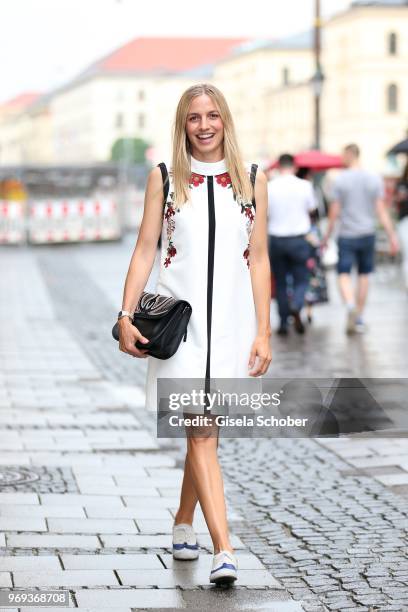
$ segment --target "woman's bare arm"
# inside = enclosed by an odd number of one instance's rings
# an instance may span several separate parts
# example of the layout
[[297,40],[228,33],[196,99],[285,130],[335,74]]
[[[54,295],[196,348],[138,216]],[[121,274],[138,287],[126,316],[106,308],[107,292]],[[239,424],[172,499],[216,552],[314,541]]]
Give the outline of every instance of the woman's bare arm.
[[264,374],[269,366],[271,358],[270,335],[271,337],[270,314],[271,290],[271,275],[267,244],[267,180],[264,172],[258,171],[255,184],[256,213],[250,241],[250,264],[251,280],[257,320],[257,334],[251,352],[249,363],[250,368],[254,367],[256,355],[260,359],[256,368],[250,375],[255,376]]
[[[145,195],[143,216],[137,240],[130,262],[124,286],[122,305],[122,309],[133,312],[150,275],[154,262],[162,226],[163,200],[163,188],[160,168],[155,167],[148,176]],[[147,341],[131,323],[127,316],[119,320],[120,337],[119,346],[121,350],[137,357],[147,356],[145,351],[138,350],[134,345],[136,340]]]

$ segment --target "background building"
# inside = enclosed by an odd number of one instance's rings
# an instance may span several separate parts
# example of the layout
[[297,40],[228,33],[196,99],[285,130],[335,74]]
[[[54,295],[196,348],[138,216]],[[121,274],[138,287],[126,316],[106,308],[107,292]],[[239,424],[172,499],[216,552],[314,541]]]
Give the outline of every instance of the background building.
[[25,111],[40,97],[40,93],[26,92],[0,105],[0,163],[5,164],[14,164],[23,163],[29,159],[29,151],[30,115]]
[[168,155],[171,136],[170,128],[179,96],[185,88],[198,81],[211,77],[213,64],[230,52],[233,47],[242,43],[244,39],[178,38],[138,38],[108,55],[89,67],[75,79],[56,91],[30,104],[28,97],[24,97],[25,104],[20,103],[17,113],[6,115],[0,127],[1,163],[45,162],[63,164],[96,162],[110,160],[112,145],[120,138],[141,138],[152,146],[151,155],[160,158]]
[[[295,152],[313,147],[313,90],[311,80],[315,71],[313,47],[313,33],[309,31],[280,40],[255,40],[208,38],[138,38],[97,61],[64,87],[43,96],[28,94],[0,106],[0,163],[53,163],[58,164],[91,163],[110,160],[113,144],[119,139],[140,138],[149,146],[148,157],[153,162],[168,158],[170,152],[171,130],[176,105],[182,91],[191,84],[202,81],[212,81],[224,91],[232,109],[244,157],[264,164],[284,150]],[[383,171],[386,151],[406,134],[408,125],[408,0],[354,1],[348,10],[336,15],[323,24],[322,61],[324,75],[321,124],[322,148],[336,153],[350,140],[360,144],[364,163],[379,171]]]
[[408,127],[408,2],[387,2],[355,2],[349,10],[330,19],[324,26],[324,71],[327,77],[323,89],[323,146],[331,150],[336,150],[348,141],[357,141],[361,146],[365,163],[379,170],[383,167],[385,154],[395,142],[403,138]]
[[[308,32],[276,41],[254,41],[241,45],[228,57],[217,64],[214,73],[214,80],[225,93],[230,103],[244,155],[249,159],[265,161],[281,150],[282,146],[288,147],[289,141],[296,149],[299,145],[299,134],[293,122],[297,122],[297,110],[292,115],[289,108],[283,109],[291,123],[285,125],[278,121],[272,106],[279,102],[271,96],[271,92],[275,93],[292,91],[293,86],[308,79],[313,72],[312,37]],[[303,113],[306,132],[311,129],[311,114]],[[296,135],[294,139],[283,137],[281,133],[288,131]],[[310,146],[310,139],[306,144]]]
[[[322,57],[324,80],[322,95],[322,148],[336,153],[348,142],[357,142],[361,146],[363,163],[381,172],[385,167],[385,155],[394,143],[403,138],[408,128],[408,37],[403,35],[408,29],[408,5],[406,1],[391,0],[387,2],[354,2],[347,11],[335,16],[324,24]],[[314,141],[313,113],[314,109],[312,78],[314,73],[313,36],[311,32],[278,41],[253,43],[241,46],[233,55],[218,63],[215,70],[215,76],[220,87],[228,94],[237,122],[245,156],[263,161],[265,156],[274,157],[284,150],[292,152],[312,148]]]

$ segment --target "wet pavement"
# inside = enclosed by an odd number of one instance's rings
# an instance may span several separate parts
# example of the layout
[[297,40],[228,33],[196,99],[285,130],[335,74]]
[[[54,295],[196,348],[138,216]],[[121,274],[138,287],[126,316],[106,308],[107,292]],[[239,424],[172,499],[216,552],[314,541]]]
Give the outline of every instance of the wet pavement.
[[[158,609],[315,611],[326,610],[408,610],[407,498],[408,484],[408,442],[404,438],[351,436],[335,439],[220,440],[220,456],[224,471],[229,519],[241,567],[239,581],[234,590],[221,591],[207,585],[212,545],[200,510],[195,523],[202,549],[200,560],[189,568],[175,566],[170,555],[172,517],[177,507],[185,441],[155,438],[155,419],[143,409],[143,389],[146,363],[121,354],[109,333],[121,302],[123,283],[134,242],[130,235],[121,243],[37,247],[1,248],[1,291],[7,298],[1,304],[0,453],[0,588],[69,588],[72,606],[88,609]],[[393,267],[383,266],[377,272],[367,314],[368,334],[349,338],[344,333],[344,311],[337,294],[334,275],[330,275],[331,304],[315,307],[313,324],[304,337],[273,338],[274,359],[268,376],[318,377],[403,377],[407,369],[408,301]]]

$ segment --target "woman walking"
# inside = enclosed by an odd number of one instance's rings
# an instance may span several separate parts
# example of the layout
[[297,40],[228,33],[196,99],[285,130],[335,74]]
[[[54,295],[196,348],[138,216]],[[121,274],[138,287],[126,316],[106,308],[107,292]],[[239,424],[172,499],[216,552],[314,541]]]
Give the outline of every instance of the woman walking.
[[[193,306],[186,341],[181,343],[176,353],[166,361],[149,357],[146,391],[146,405],[149,410],[157,410],[157,378],[197,378],[209,381],[215,378],[241,378],[260,376],[266,372],[271,360],[270,337],[270,274],[266,230],[267,188],[266,177],[254,165],[246,167],[240,156],[232,117],[224,96],[214,85],[201,84],[189,88],[182,95],[177,108],[173,138],[172,167],[154,168],[148,177],[143,218],[137,242],[130,263],[125,284],[120,321],[120,349],[138,358],[147,358],[147,351],[135,349],[135,341],[147,342],[129,319],[145,286],[154,262],[159,235],[162,243],[157,293],[188,301]],[[217,455],[219,427],[212,421],[209,427],[187,427],[187,450],[179,506],[173,526],[173,556],[177,559],[196,559],[199,553],[196,537],[192,525],[196,503],[200,503],[213,543],[214,557],[209,580],[214,583],[232,583],[237,577],[237,562],[229,537],[222,475]]]
[[308,323],[311,324],[313,319],[312,313],[314,305],[328,302],[328,294],[326,276],[324,267],[322,263],[322,252],[321,248],[322,234],[319,225],[320,220],[327,212],[327,207],[324,194],[320,186],[314,186],[313,171],[307,167],[300,167],[296,173],[296,176],[301,179],[308,180],[312,185],[316,203],[316,209],[310,212],[311,226],[306,238],[310,245],[310,256],[306,263],[309,273],[309,281],[305,296],[305,304]]

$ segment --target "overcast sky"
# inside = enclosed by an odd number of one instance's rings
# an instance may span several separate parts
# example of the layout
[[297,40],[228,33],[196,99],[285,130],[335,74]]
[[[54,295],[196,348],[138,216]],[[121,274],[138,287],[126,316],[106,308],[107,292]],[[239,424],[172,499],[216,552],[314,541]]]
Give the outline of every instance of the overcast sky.
[[[1,0],[0,20],[2,24],[0,40],[0,101],[4,101],[24,91],[47,91],[70,79],[92,62],[135,37],[142,36],[181,36],[278,37],[308,29],[312,25],[314,0],[249,0],[238,3],[231,0],[205,0],[199,3],[192,0]],[[350,5],[350,0],[321,0],[324,17],[340,11]]]

